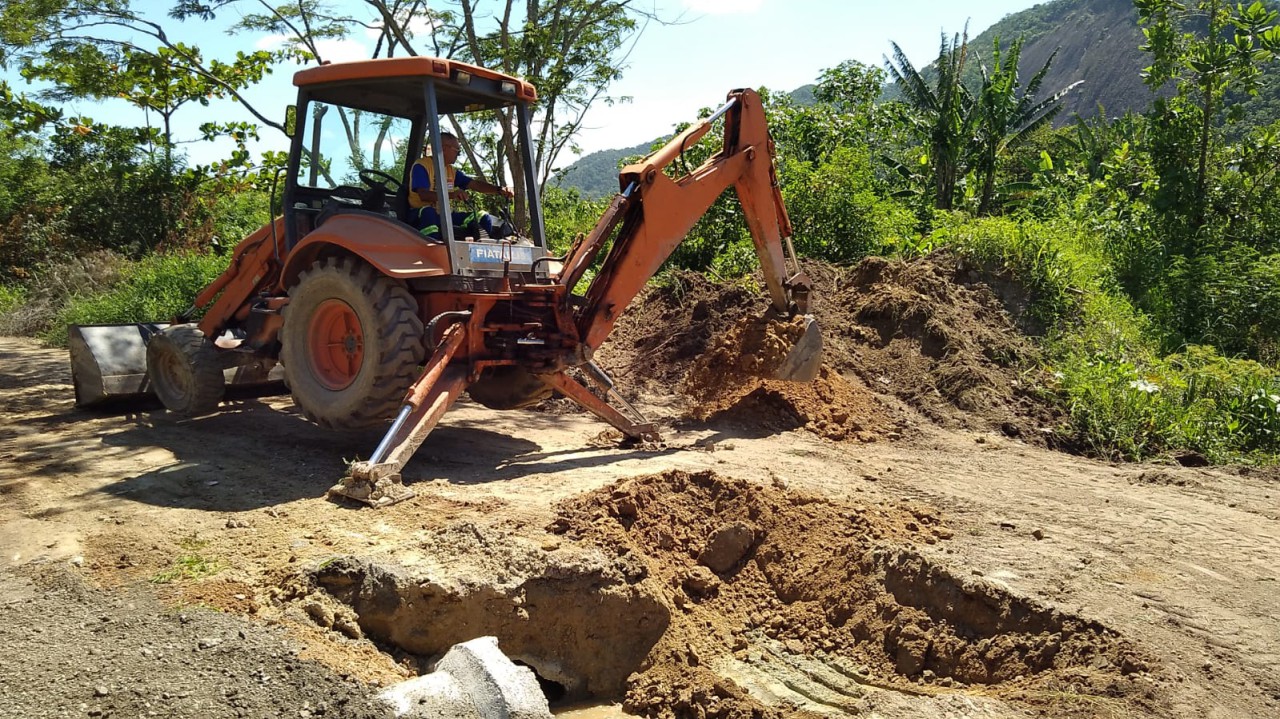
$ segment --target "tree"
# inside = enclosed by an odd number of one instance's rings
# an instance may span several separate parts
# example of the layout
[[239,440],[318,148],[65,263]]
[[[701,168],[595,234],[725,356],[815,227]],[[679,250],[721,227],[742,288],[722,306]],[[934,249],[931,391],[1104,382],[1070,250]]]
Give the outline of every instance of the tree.
[[924,144],[931,175],[935,208],[945,210],[952,209],[959,179],[963,176],[962,164],[973,136],[973,95],[963,84],[963,74],[968,56],[967,30],[949,40],[945,33],[941,37],[939,53],[934,65],[933,83],[914,67],[898,45],[892,42],[893,59],[886,58],[886,66],[890,75],[900,87],[907,102],[915,111],[915,127]]
[[[541,189],[545,186],[563,150],[570,148],[591,107],[600,101],[611,102],[606,90],[622,75],[622,63],[616,57],[636,30],[639,13],[632,9],[633,0],[503,0],[491,16],[483,13],[481,0],[458,0],[458,13],[440,15],[443,22],[434,35],[441,46],[466,61],[525,78],[537,87],[540,101],[534,110],[535,132],[532,169]],[[516,191],[516,216],[522,216],[525,195],[524,168],[516,148],[516,113],[509,109],[493,113],[493,130],[481,134],[480,144],[494,148],[493,160],[506,159],[491,165],[492,175],[501,182],[500,168],[509,166]]]
[[[288,53],[238,53],[230,63],[202,58],[197,48],[173,40],[163,24],[132,9],[128,0],[9,0],[0,11],[0,67],[18,66],[25,76],[63,84],[67,93],[99,98],[126,62],[126,53],[137,63],[145,55],[171,79],[179,75],[192,75],[207,86],[209,96],[233,98],[263,124],[283,131],[282,123],[267,116],[246,99],[242,91],[267,73],[272,65]],[[153,73],[153,80],[163,81]]]
[[[362,0],[373,16],[364,18],[336,13],[317,0],[297,0],[273,6],[263,0],[185,0],[176,7],[174,16],[211,18],[225,7],[251,5],[262,11],[248,15],[235,27],[283,34],[289,37],[289,53],[318,62],[323,60],[317,38],[341,37],[355,30],[375,30],[379,33],[374,56],[431,54],[465,61],[527,79],[538,88],[539,102],[535,109],[534,174],[543,188],[564,149],[570,148],[590,109],[598,102],[611,102],[607,89],[621,74],[624,62],[617,56],[637,30],[637,18],[653,18],[633,8],[633,0],[454,0],[434,8],[422,0]],[[461,126],[456,118],[451,118],[469,162],[495,182],[512,182],[516,191],[516,217],[524,216],[525,198],[524,171],[516,145],[516,118],[513,110],[495,112],[485,121]],[[354,147],[363,145],[348,126],[348,136]],[[421,37],[414,34],[414,27],[426,29]],[[514,176],[505,178],[506,167]]]
[[1019,63],[1024,39],[1018,38],[1003,55],[998,35],[994,40],[991,67],[981,64],[982,83],[975,106],[976,153],[974,168],[981,177],[981,185],[978,215],[990,214],[995,194],[995,181],[999,160],[1010,150],[1024,143],[1038,130],[1051,123],[1061,110],[1060,102],[1065,95],[1081,83],[1077,82],[1039,101],[1034,100],[1055,57],[1055,51],[1023,89],[1019,79]]
[[[1197,230],[1205,225],[1210,190],[1209,161],[1222,134],[1218,124],[1227,92],[1234,91],[1254,96],[1264,66],[1280,54],[1280,28],[1275,23],[1278,14],[1259,1],[1233,8],[1224,0],[1196,0],[1185,4],[1171,0],[1135,0],[1146,41],[1142,48],[1152,54],[1152,64],[1143,71],[1144,81],[1154,89],[1173,82],[1178,94],[1169,100],[1157,100],[1156,113],[1160,118],[1155,127],[1186,134],[1164,137],[1164,193],[1174,196],[1165,204],[1171,208],[1187,207],[1190,229]],[[1238,104],[1226,112],[1227,121],[1237,120]],[[1188,157],[1179,147],[1194,147],[1194,157]],[[1194,175],[1186,176],[1186,167],[1195,167]]]
[[[104,48],[94,45],[78,45],[71,48],[52,48],[42,61],[29,60],[24,65],[22,73],[28,79],[40,79],[53,84],[41,94],[46,98],[62,101],[78,97],[88,97],[96,99],[120,98],[145,112],[149,150],[154,153],[154,144],[160,144],[165,167],[174,168],[173,117],[181,108],[193,103],[206,107],[212,98],[222,95],[225,87],[242,88],[261,79],[270,59],[267,53],[241,54],[233,64],[212,63],[208,74],[191,73],[188,68],[191,61],[203,63],[199,49],[176,42],[173,47],[161,46],[152,51],[142,51],[130,46]],[[150,132],[152,113],[160,118],[158,133]]]

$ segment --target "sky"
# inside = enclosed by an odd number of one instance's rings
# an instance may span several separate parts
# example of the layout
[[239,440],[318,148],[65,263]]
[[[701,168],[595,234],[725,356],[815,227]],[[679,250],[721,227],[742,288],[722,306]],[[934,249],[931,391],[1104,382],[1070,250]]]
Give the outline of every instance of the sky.
[[[877,0],[639,0],[639,5],[665,22],[648,22],[628,46],[622,78],[609,91],[610,96],[632,98],[610,107],[598,103],[587,115],[586,126],[577,141],[584,154],[599,150],[629,147],[668,134],[677,123],[696,119],[699,108],[718,106],[732,88],[749,87],[788,91],[816,81],[822,71],[849,59],[880,67],[895,41],[918,68],[936,58],[941,34],[961,32],[967,23],[972,37],[1007,15],[1040,4],[1035,0],[913,0],[909,2]],[[174,26],[173,37],[199,46],[207,58],[229,58],[235,51],[272,47],[279,39],[265,36],[226,35],[224,28],[233,18],[225,18],[221,27],[189,23]],[[295,92],[291,82],[292,69],[282,67],[246,94],[267,116],[282,117]],[[203,108],[180,111],[177,117],[179,137],[196,139],[200,122],[252,118],[228,100]],[[99,121],[138,124],[140,120],[118,101],[83,103],[64,108],[68,114],[86,114]],[[368,58],[374,43],[371,36],[325,41],[325,58],[335,61]],[[192,142],[182,145],[193,163],[211,163],[230,154],[230,143]],[[250,149],[284,149],[288,142],[273,130],[264,130],[264,140]],[[166,0],[136,0],[134,7],[161,15],[171,4]],[[7,72],[4,76],[20,91],[23,82]],[[562,166],[576,159],[565,155]]]

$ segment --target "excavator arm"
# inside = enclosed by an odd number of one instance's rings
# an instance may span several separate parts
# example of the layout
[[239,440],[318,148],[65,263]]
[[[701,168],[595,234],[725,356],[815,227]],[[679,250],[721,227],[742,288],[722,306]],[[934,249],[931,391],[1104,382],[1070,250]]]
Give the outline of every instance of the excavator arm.
[[[638,163],[624,167],[620,175],[621,191],[592,231],[568,252],[559,281],[573,289],[616,228],[616,237],[598,275],[586,291],[585,305],[577,317],[579,337],[593,351],[603,343],[622,312],[682,241],[693,226],[727,188],[735,188],[758,254],[773,307],[781,315],[806,312],[811,282],[799,269],[790,243],[791,227],[778,187],[774,163],[775,156],[761,100],[753,90],[731,91],[726,102],[715,114],[689,127],[659,150]],[[720,117],[724,118],[724,147],[697,168],[674,180],[663,171],[680,155],[707,134]]]

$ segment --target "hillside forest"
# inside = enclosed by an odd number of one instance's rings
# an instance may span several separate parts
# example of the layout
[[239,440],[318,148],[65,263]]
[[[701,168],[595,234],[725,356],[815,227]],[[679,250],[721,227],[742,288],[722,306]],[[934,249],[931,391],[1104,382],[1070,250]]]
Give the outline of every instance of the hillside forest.
[[[942,35],[934,63],[918,68],[890,41],[882,68],[850,61],[821,72],[809,102],[762,88],[797,251],[808,262],[847,265],[875,255],[904,260],[947,252],[1002,287],[1013,317],[1040,349],[1021,369],[1044,401],[1061,409],[1060,443],[1100,457],[1131,460],[1193,456],[1216,462],[1275,462],[1280,456],[1280,122],[1264,104],[1241,110],[1280,74],[1280,28],[1274,3],[1233,4],[1219,0],[1111,0],[1137,28],[1130,51],[1142,60],[1129,79],[1145,96],[1124,114],[1067,112],[1067,102],[1090,85],[1053,72],[1069,59],[1028,44],[1056,34],[1044,27],[1099,0],[1055,0],[1027,11],[1023,34],[1013,15],[979,40],[962,28]],[[230,138],[236,148],[226,160],[206,165],[189,164],[169,121],[218,97],[235,98],[285,60],[318,62],[323,45],[313,40],[340,27],[303,26],[318,5],[292,2],[240,21],[258,29],[294,28],[299,39],[284,49],[216,60],[166,38],[165,22],[208,22],[231,3],[178,2],[171,18],[154,18],[131,11],[126,2],[59,3],[11,2],[0,15],[0,64],[44,89],[27,93],[0,83],[0,333],[37,336],[52,344],[65,343],[66,324],[164,320],[180,311],[227,264],[230,247],[270,218],[280,153],[250,156],[248,139],[280,130],[263,111],[256,122],[206,123],[203,139]],[[586,107],[622,72],[612,54],[638,21],[629,3],[530,2],[571,12],[608,6],[594,35],[547,37],[545,47],[507,51],[496,41],[507,27],[467,45],[469,2],[437,16],[436,37],[415,39],[397,23],[405,8],[383,2],[387,53],[447,46],[461,59],[522,75],[538,85],[547,120],[543,199],[550,240],[560,250],[594,225],[607,203],[549,181],[556,154],[570,146],[581,115],[563,119],[565,106]],[[735,196],[727,192],[696,225],[656,283],[692,270],[724,283],[755,284],[756,256]],[[57,99],[122,97],[146,114],[137,125],[113,125],[61,114]],[[76,32],[104,19],[159,42],[111,42]],[[497,159],[478,141],[462,162],[483,176]],[[693,167],[716,149],[710,140],[688,150],[683,166]],[[579,44],[600,53],[583,60]]]

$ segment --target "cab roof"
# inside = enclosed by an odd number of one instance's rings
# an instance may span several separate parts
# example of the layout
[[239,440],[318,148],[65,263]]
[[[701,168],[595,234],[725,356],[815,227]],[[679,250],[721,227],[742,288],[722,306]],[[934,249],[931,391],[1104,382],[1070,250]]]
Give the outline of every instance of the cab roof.
[[437,105],[441,114],[497,108],[520,102],[530,104],[536,101],[537,93],[533,85],[515,77],[459,61],[430,57],[404,57],[326,64],[296,72],[293,85],[306,90],[313,100],[379,113],[410,117],[421,114],[425,106],[423,86],[428,77],[436,80]]

